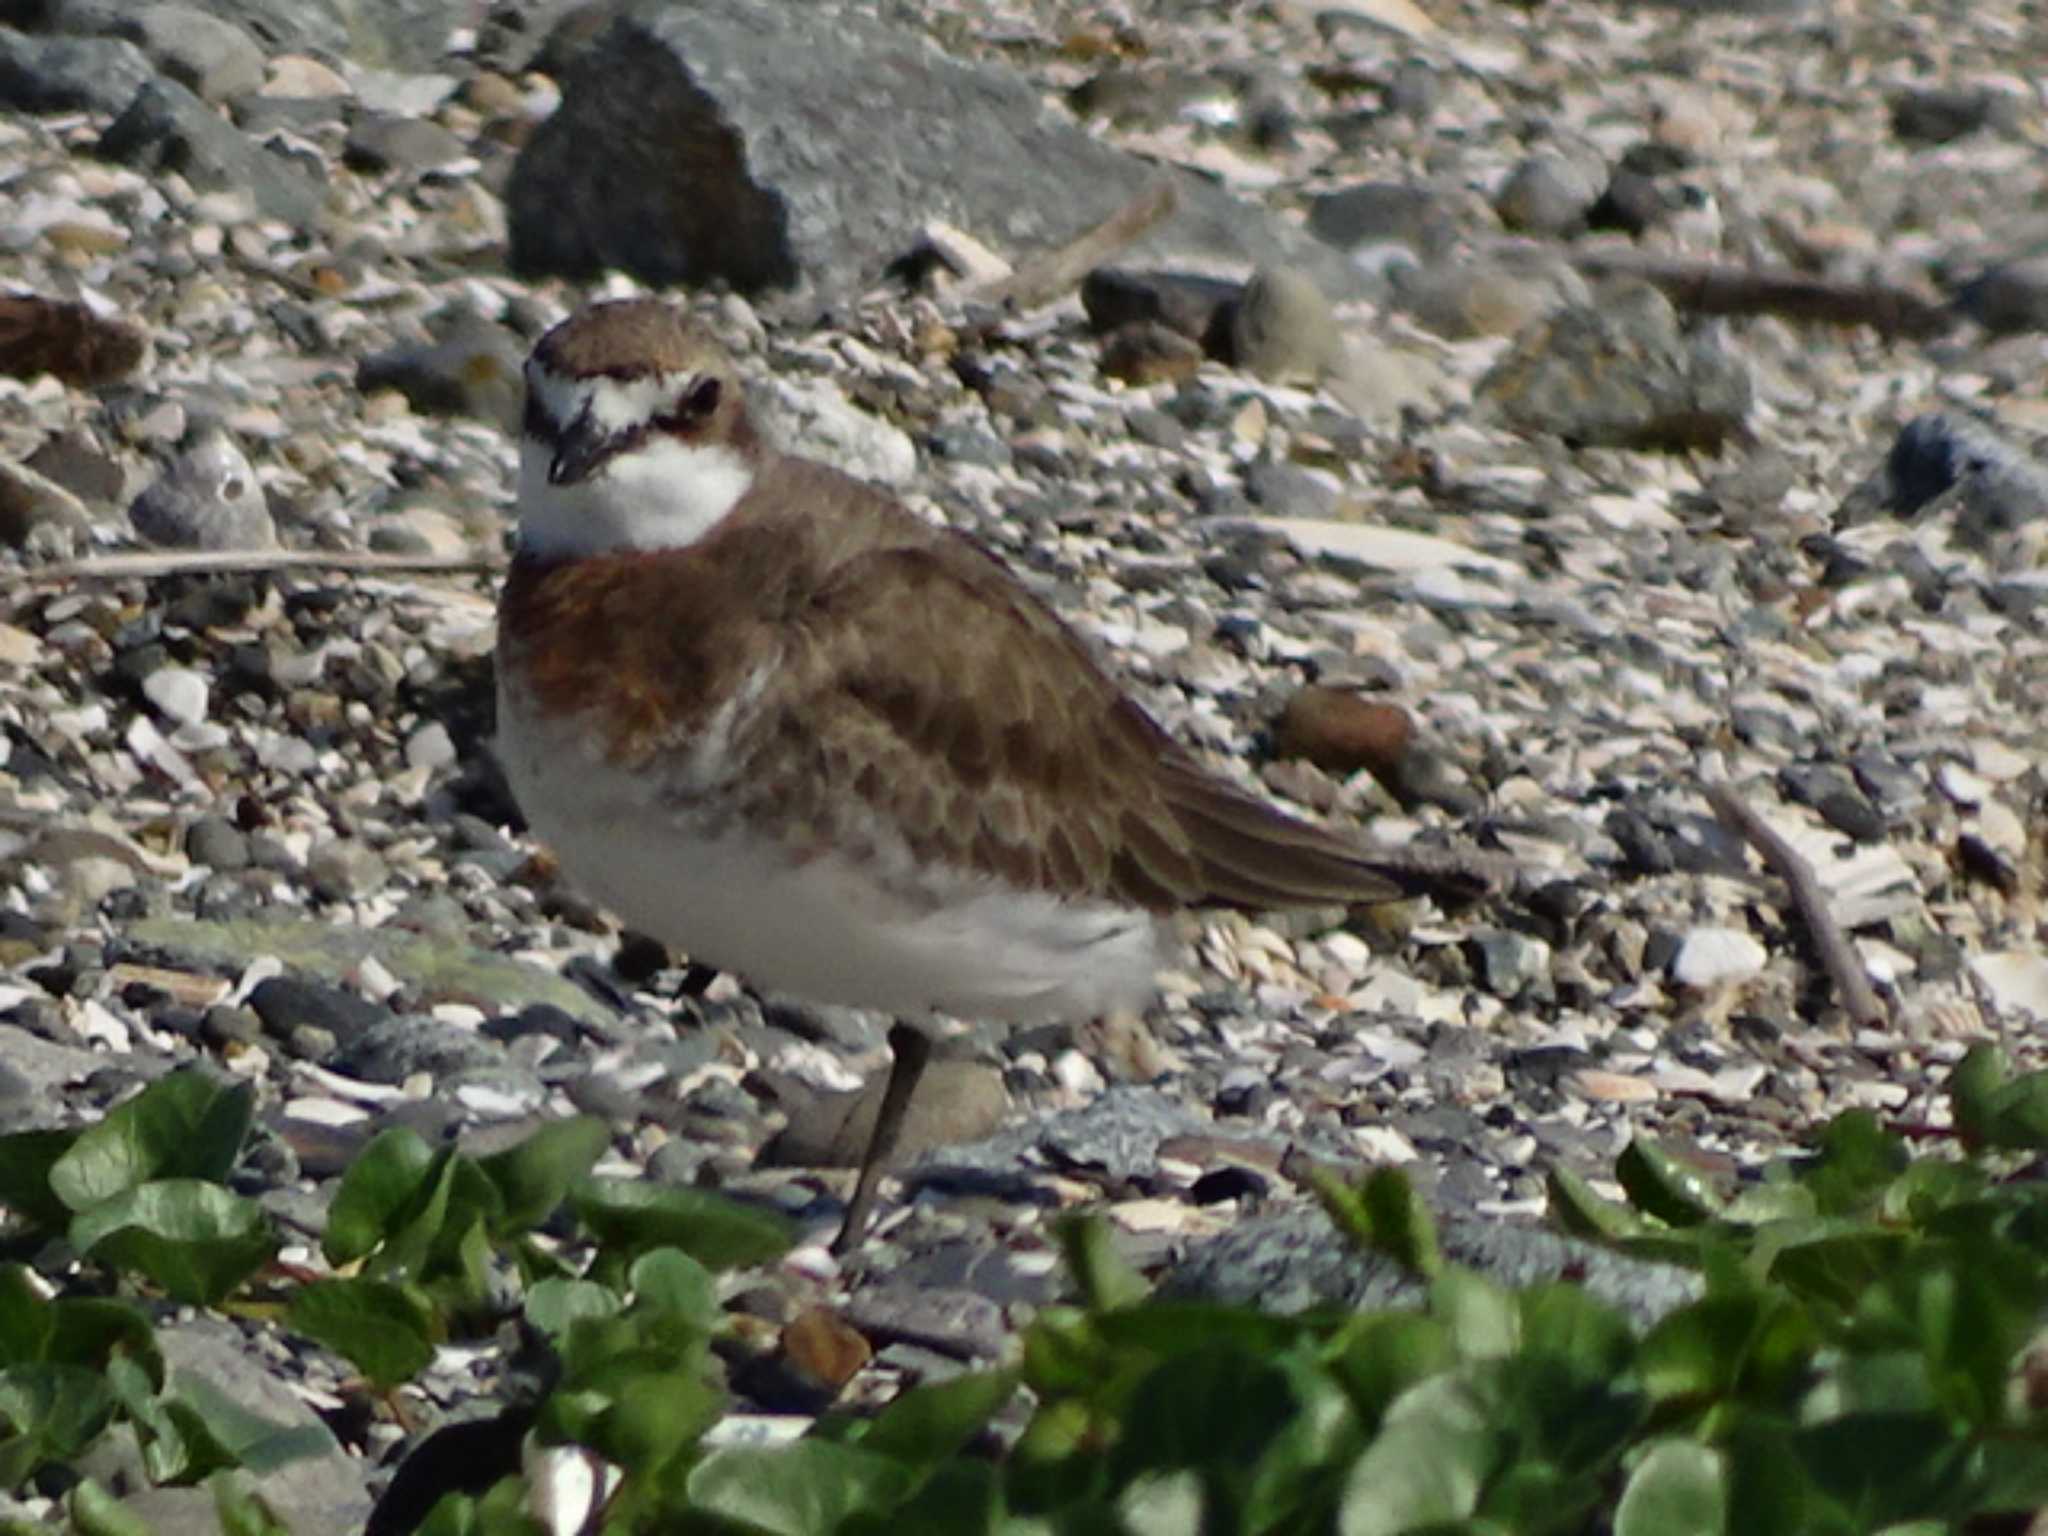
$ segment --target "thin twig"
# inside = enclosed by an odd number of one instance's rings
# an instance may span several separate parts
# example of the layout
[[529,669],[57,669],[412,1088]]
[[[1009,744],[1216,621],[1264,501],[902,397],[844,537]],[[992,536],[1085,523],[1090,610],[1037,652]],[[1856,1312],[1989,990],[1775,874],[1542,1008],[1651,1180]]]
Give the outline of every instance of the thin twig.
[[1887,337],[1931,339],[1953,328],[1957,317],[1951,309],[1911,289],[1887,283],[1831,280],[1784,268],[1744,267],[1712,262],[1661,258],[1630,251],[1595,249],[1573,258],[1576,268],[1589,277],[1634,276],[1655,285],[1677,307],[1708,315],[1775,314],[1794,321],[1849,326],[1868,324]]
[[30,583],[163,577],[177,574],[242,573],[297,569],[326,570],[344,573],[440,572],[488,572],[503,568],[503,558],[484,554],[443,555],[353,551],[251,549],[219,551],[150,551],[113,554],[29,568],[24,574]]
[[1826,895],[1810,863],[1725,783],[1708,783],[1702,791],[1718,820],[1756,849],[1769,868],[1786,882],[1793,902],[1846,1011],[1857,1026],[1878,1026],[1888,1021],[1888,1011],[1871,984],[1858,954],[1829,910]]
[[1066,244],[1026,260],[1014,272],[988,285],[971,290],[968,296],[980,302],[1006,305],[1023,312],[1060,300],[1090,272],[1171,215],[1179,199],[1172,181],[1161,179],[1113,215]]

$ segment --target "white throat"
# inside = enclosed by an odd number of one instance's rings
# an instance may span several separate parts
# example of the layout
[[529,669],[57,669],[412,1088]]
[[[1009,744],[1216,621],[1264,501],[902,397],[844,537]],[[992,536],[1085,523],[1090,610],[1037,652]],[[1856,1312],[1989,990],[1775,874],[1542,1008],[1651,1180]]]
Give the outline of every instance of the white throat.
[[609,459],[588,480],[566,485],[551,484],[547,475],[554,449],[530,437],[522,439],[518,499],[521,550],[539,556],[572,556],[631,550],[681,549],[700,540],[730,513],[750,487],[753,472],[742,454],[722,443],[691,444],[657,433],[634,448]]

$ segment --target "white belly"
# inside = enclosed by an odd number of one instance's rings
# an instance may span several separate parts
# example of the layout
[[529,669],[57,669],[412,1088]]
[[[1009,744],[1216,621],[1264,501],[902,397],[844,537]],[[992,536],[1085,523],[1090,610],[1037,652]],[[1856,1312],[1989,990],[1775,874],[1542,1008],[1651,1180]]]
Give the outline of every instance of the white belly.
[[537,725],[501,689],[499,749],[510,783],[536,834],[552,847],[572,881],[632,927],[681,949],[694,960],[737,973],[760,988],[912,1018],[931,1012],[1013,1023],[1090,1018],[1114,1009],[1142,1007],[1169,952],[1169,930],[1151,914],[1107,903],[1066,901],[956,872],[919,871],[901,854],[880,870],[828,853],[799,862],[784,848],[725,824],[715,836],[704,818],[659,803],[650,784],[595,760],[586,733]]

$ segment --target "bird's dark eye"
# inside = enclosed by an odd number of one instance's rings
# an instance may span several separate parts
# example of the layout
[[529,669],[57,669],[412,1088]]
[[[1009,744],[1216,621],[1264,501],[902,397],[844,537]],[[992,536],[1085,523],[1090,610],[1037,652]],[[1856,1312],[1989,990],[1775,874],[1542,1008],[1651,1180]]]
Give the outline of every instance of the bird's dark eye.
[[678,402],[677,415],[685,421],[702,421],[715,412],[720,401],[721,389],[719,378],[708,375],[694,384]]

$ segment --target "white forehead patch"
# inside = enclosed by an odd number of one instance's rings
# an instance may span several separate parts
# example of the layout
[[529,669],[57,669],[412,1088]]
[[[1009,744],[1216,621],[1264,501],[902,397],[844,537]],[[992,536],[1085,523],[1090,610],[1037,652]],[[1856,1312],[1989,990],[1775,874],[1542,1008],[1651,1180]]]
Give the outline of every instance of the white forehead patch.
[[608,433],[647,423],[674,405],[680,382],[675,374],[652,373],[628,380],[601,376],[582,378],[560,375],[537,363],[529,363],[526,382],[550,419],[560,426],[575,421],[587,406],[594,421]]
[[588,479],[565,485],[550,484],[548,473],[554,448],[529,436],[522,440],[518,500],[521,551],[542,556],[575,556],[629,550],[682,549],[700,540],[728,515],[750,489],[753,471],[745,457],[725,444],[687,442],[658,432],[627,451],[613,455]]

